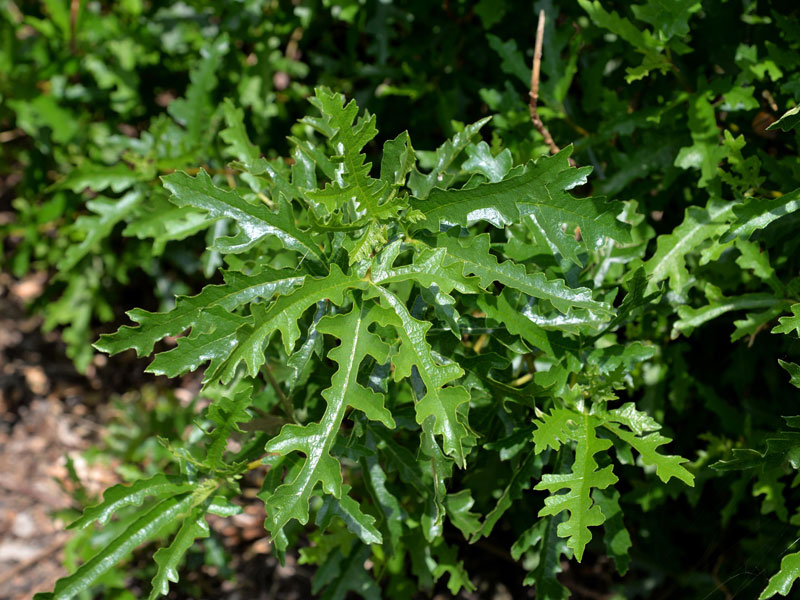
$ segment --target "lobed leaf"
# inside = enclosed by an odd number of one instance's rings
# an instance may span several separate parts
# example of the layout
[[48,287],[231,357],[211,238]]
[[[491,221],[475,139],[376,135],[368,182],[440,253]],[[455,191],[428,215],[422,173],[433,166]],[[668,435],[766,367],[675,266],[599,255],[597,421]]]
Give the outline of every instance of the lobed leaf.
[[466,126],[443,144],[436,150],[433,160],[433,167],[427,174],[422,174],[415,168],[411,171],[408,183],[409,187],[416,198],[425,199],[438,184],[443,184],[438,187],[447,187],[448,182],[444,182],[445,174],[452,164],[465,148],[470,144],[472,139],[486,123],[490,122],[491,117],[487,117],[472,124]]
[[139,204],[144,196],[140,190],[132,190],[118,200],[114,199],[99,197],[86,203],[87,207],[98,216],[80,216],[71,229],[76,232],[81,232],[83,238],[81,243],[70,245],[56,266],[59,271],[66,273],[75,267],[80,260],[96,249],[98,243],[109,236],[116,224],[124,220]]
[[88,561],[79,567],[76,572],[58,581],[53,592],[46,594],[37,594],[37,600],[68,600],[88,589],[105,573],[142,543],[156,535],[192,508],[196,501],[194,494],[184,494],[167,498],[156,505],[130,525],[117,537],[103,548]]
[[734,204],[711,200],[705,209],[693,206],[686,209],[683,222],[669,234],[658,236],[656,252],[643,266],[649,278],[647,293],[653,293],[658,283],[669,278],[670,289],[677,294],[682,294],[691,279],[686,266],[686,257],[705,241],[724,232],[728,227],[727,220],[732,213]]
[[722,243],[738,238],[748,241],[756,231],[763,229],[776,220],[800,210],[800,188],[775,198],[751,198],[745,203],[734,208],[735,219],[730,228],[721,239]]
[[780,129],[786,132],[798,127],[800,124],[800,106],[795,106],[787,111],[776,121],[770,124],[766,129],[771,130]]
[[261,304],[253,304],[251,318],[241,320],[241,325],[234,333],[235,339],[228,342],[227,353],[217,361],[213,362],[206,375],[206,381],[221,379],[224,383],[229,381],[234,377],[237,367],[241,362],[245,362],[249,376],[255,376],[266,360],[263,349],[275,331],[280,331],[286,353],[291,353],[300,335],[297,321],[307,309],[323,299],[338,305],[344,304],[346,292],[351,289],[364,289],[368,283],[356,275],[345,275],[335,263],[331,266],[329,275],[319,278],[304,280],[303,284],[288,295],[281,296],[267,307]]
[[464,244],[459,239],[446,234],[440,234],[437,238],[437,246],[447,250],[447,262],[460,265],[464,275],[474,275],[480,278],[480,286],[485,289],[495,281],[533,297],[549,301],[559,311],[566,313],[572,308],[583,308],[603,314],[613,314],[612,308],[607,304],[593,299],[591,290],[584,288],[571,289],[562,279],[548,280],[544,273],[527,273],[525,267],[510,260],[499,262],[496,256],[490,253],[490,234],[483,234],[472,238],[470,242]]
[[[694,487],[694,475],[686,469],[683,465],[687,460],[679,456],[661,454],[656,451],[658,447],[673,440],[655,432],[639,437],[634,433],[624,430],[612,422],[607,422],[603,425],[636,450],[640,455],[645,465],[654,465],[658,476],[665,484],[673,477],[681,480],[689,486]],[[620,417],[618,412],[617,415],[610,417],[627,425],[633,429],[635,426],[628,419]]]
[[202,507],[196,507],[186,518],[169,546],[158,549],[154,554],[153,558],[158,567],[157,571],[151,582],[152,588],[148,600],[154,600],[161,596],[166,596],[169,591],[169,582],[177,583],[179,580],[178,567],[184,555],[198,538],[205,538],[209,536],[209,527],[205,519],[205,512]]
[[101,526],[105,525],[116,512],[128,506],[139,506],[148,497],[160,498],[177,495],[193,490],[193,484],[182,478],[158,474],[150,478],[137,480],[130,485],[119,484],[107,489],[104,493],[102,503],[86,508],[81,517],[69,525],[68,529],[82,529],[96,521]]
[[800,337],[800,302],[791,306],[792,316],[784,316],[779,319],[779,324],[774,327],[771,331],[771,333],[778,333],[789,334],[795,331]]
[[[331,386],[321,393],[328,405],[320,422],[302,426],[292,424],[284,426],[279,434],[267,444],[266,450],[284,455],[294,452],[302,452],[306,458],[296,476],[276,489],[266,501],[268,527],[274,537],[292,518],[304,524],[308,521],[309,513],[308,501],[316,484],[321,482],[324,492],[337,498],[342,498],[342,479],[340,463],[330,454],[348,406],[361,410],[369,419],[381,421],[389,428],[396,426],[391,414],[383,405],[383,395],[362,386],[357,381],[358,367],[368,354],[380,363],[387,359],[389,348],[379,337],[369,331],[371,325],[383,317],[373,304],[363,307],[354,302],[351,311],[345,314],[325,317],[318,323],[317,330],[338,337],[342,343],[329,353],[329,357],[340,366],[331,380]],[[343,508],[363,526],[368,522],[354,503],[346,503]]]
[[235,191],[227,191],[215,186],[205,170],[201,170],[194,178],[182,172],[177,172],[162,178],[165,188],[171,192],[170,200],[178,206],[190,206],[204,210],[213,218],[230,218],[239,226],[239,232],[235,237],[218,238],[212,248],[223,253],[240,253],[250,249],[268,236],[276,236],[286,248],[319,261],[323,261],[322,252],[310,234],[298,228],[295,222],[291,207],[285,199],[277,198],[278,212],[274,212],[262,204],[255,204],[247,201]]
[[138,327],[122,326],[115,334],[103,334],[95,345],[97,349],[113,355],[128,349],[135,349],[140,358],[151,353],[156,342],[168,336],[175,336],[192,327],[200,325],[211,309],[218,306],[228,312],[260,298],[266,301],[277,295],[284,295],[303,282],[306,277],[293,270],[279,271],[263,266],[258,272],[250,275],[233,271],[223,271],[224,284],[206,286],[199,294],[189,297],[179,297],[173,310],[162,313],[152,313],[138,308],[127,313],[131,320],[138,323]]
[[[545,506],[539,511],[538,516],[555,515],[563,511],[569,511],[569,518],[558,526],[557,532],[560,537],[567,538],[567,546],[573,550],[578,561],[582,559],[585,548],[592,536],[589,528],[603,524],[605,517],[599,505],[592,502],[591,493],[593,488],[602,490],[618,481],[611,465],[599,469],[594,455],[611,447],[611,441],[596,437],[595,428],[597,424],[596,420],[588,415],[583,414],[571,435],[577,442],[572,472],[568,474],[544,474],[534,490],[548,490],[552,494],[545,499]],[[566,489],[567,493],[557,494],[561,489]]]
[[452,362],[442,365],[433,357],[429,343],[425,340],[426,332],[431,326],[431,322],[422,322],[412,317],[405,305],[396,295],[382,287],[374,285],[370,289],[371,293],[379,297],[383,305],[396,315],[392,322],[401,339],[400,351],[391,359],[395,368],[394,377],[395,381],[410,377],[415,366],[425,387],[425,393],[417,402],[415,407],[417,424],[425,426],[428,417],[433,417],[433,434],[443,436],[445,453],[455,458],[458,464],[464,468],[465,462],[464,439],[470,435],[468,428],[458,410],[460,406],[469,402],[470,396],[466,389],[460,386],[443,387],[464,374],[459,364]]

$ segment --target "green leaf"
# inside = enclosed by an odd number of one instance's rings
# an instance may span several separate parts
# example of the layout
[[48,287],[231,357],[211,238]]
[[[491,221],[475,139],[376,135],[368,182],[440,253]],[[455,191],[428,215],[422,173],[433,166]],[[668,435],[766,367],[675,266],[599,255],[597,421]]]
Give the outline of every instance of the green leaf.
[[766,587],[759,596],[759,600],[765,600],[779,594],[787,597],[796,579],[800,578],[800,552],[796,552],[783,557],[779,571],[770,578]]
[[766,130],[771,130],[780,129],[786,132],[798,127],[800,124],[800,105],[798,105],[784,113],[778,120],[768,126]]
[[727,297],[722,294],[720,289],[709,283],[706,287],[706,295],[710,303],[697,309],[685,305],[678,307],[677,311],[680,318],[673,326],[673,338],[677,337],[678,331],[689,337],[694,329],[709,321],[717,318],[728,312],[742,310],[760,308],[770,308],[782,301],[770,294],[758,293],[748,294],[732,297]]
[[552,517],[540,519],[535,525],[525,532],[516,540],[511,549],[512,557],[517,561],[526,550],[538,544],[538,563],[534,569],[528,573],[524,581],[524,585],[535,585],[536,597],[542,600],[568,600],[571,594],[569,589],[563,586],[557,579],[557,575],[563,571],[561,560],[562,556],[571,557],[571,551],[567,546],[566,541],[557,535],[557,529],[565,516],[561,513]]
[[157,256],[163,254],[167,243],[171,241],[179,241],[187,238],[214,225],[220,226],[219,220],[210,218],[202,211],[198,211],[190,207],[176,207],[167,200],[165,196],[162,200],[159,196],[151,197],[146,204],[140,204],[134,220],[130,220],[122,232],[122,236],[135,237],[141,240],[152,239],[152,253]]
[[523,491],[530,488],[532,477],[536,476],[541,469],[536,463],[535,452],[530,451],[521,459],[515,469],[509,482],[503,490],[494,507],[485,517],[480,529],[471,537],[472,544],[482,537],[488,537],[496,524],[513,503],[521,497]]
[[657,290],[650,294],[645,293],[648,287],[648,282],[644,267],[639,267],[633,274],[628,281],[629,289],[616,311],[616,315],[606,327],[606,331],[612,331],[618,326],[623,323],[633,314],[639,309],[647,306],[660,297],[661,291]]
[[207,173],[202,169],[195,178],[181,172],[173,173],[162,178],[164,185],[172,194],[170,200],[178,206],[191,206],[204,210],[213,218],[229,218],[236,222],[239,228],[237,236],[217,239],[212,249],[225,253],[239,253],[247,251],[268,236],[276,236],[286,248],[318,260],[322,262],[322,253],[310,234],[299,229],[295,222],[291,207],[287,201],[279,199],[277,203],[279,208],[277,214],[262,204],[254,204],[247,201],[234,191],[227,191],[215,186]]
[[675,159],[674,165],[684,169],[698,169],[701,174],[698,185],[702,188],[707,186],[717,175],[719,163],[727,156],[727,149],[719,144],[719,131],[716,121],[714,109],[711,103],[712,94],[709,90],[694,95],[690,103],[689,117],[688,122],[693,144],[682,148]]
[[[314,279],[306,279],[302,285],[291,293],[280,297],[267,308],[262,304],[253,304],[251,318],[242,320],[241,327],[234,332],[236,344],[228,342],[227,353],[216,362],[212,362],[206,376],[207,381],[219,379],[226,383],[232,379],[239,364],[244,360],[249,376],[255,376],[266,360],[264,348],[275,331],[280,331],[287,355],[291,353],[300,334],[297,321],[307,309],[322,300],[328,300],[337,305],[343,304],[346,292],[351,289],[364,289],[368,283],[356,275],[345,275],[334,262],[329,275]],[[156,358],[168,356],[174,350]],[[181,356],[176,355],[176,362]]]
[[552,408],[549,414],[545,413],[534,422],[535,426],[533,437],[535,446],[534,451],[538,455],[549,447],[557,451],[561,448],[561,445],[572,439],[576,439],[574,432],[583,418],[580,414],[573,410],[562,408]]
[[205,462],[212,470],[226,470],[227,466],[222,458],[231,434],[242,431],[238,424],[249,422],[253,416],[246,411],[252,403],[253,389],[251,385],[246,385],[232,397],[226,396],[216,399],[210,404],[206,412],[206,418],[212,422],[215,426],[213,430],[208,436],[206,457]]
[[527,302],[525,297],[517,292],[503,290],[499,296],[481,295],[478,300],[478,305],[486,314],[487,318],[495,321],[513,335],[519,335],[526,343],[559,360],[567,353],[575,353],[578,349],[578,345],[557,332],[549,331],[535,322],[531,315],[524,314]]
[[196,66],[190,73],[190,82],[185,97],[175,100],[169,104],[167,111],[177,122],[186,127],[188,140],[193,144],[197,144],[208,134],[210,121],[215,109],[211,101],[211,93],[217,85],[216,72],[229,49],[228,34],[222,34],[216,39],[207,43],[200,51],[201,60],[197,61]]
[[433,571],[434,580],[437,580],[446,573],[449,575],[447,587],[453,598],[456,597],[463,588],[467,592],[474,592],[476,589],[470,580],[462,561],[458,560],[458,548],[441,543],[434,547],[433,552],[438,563]]
[[[626,431],[610,421],[605,422],[604,426],[609,429],[621,439],[627,443],[639,453],[644,464],[656,466],[656,475],[665,483],[674,477],[693,487],[694,483],[694,475],[687,470],[683,465],[687,460],[679,456],[661,454],[656,451],[659,446],[668,443],[672,440],[655,431],[639,437],[642,433],[660,427],[657,423],[651,420],[645,421],[647,429],[642,425],[642,421],[636,421],[640,417],[626,414],[622,411],[609,411],[609,420],[624,424],[634,432]],[[635,415],[639,411],[633,411]]]
[[779,319],[779,324],[774,327],[771,331],[771,333],[778,333],[789,334],[795,331],[800,337],[800,302],[791,306],[792,316],[784,316]]
[[57,269],[63,273],[72,270],[80,260],[92,252],[96,252],[99,242],[110,235],[115,225],[126,218],[138,205],[142,199],[143,195],[139,190],[130,192],[118,200],[100,197],[86,203],[87,207],[98,216],[80,216],[71,229],[72,232],[80,232],[84,239],[78,244],[70,245],[57,265]]
[[205,512],[202,506],[195,508],[186,518],[169,546],[157,550],[153,558],[158,567],[157,572],[152,581],[152,589],[148,600],[154,600],[161,596],[166,596],[169,591],[169,582],[177,583],[179,580],[178,567],[184,555],[198,538],[205,538],[209,536],[209,528],[205,518]]
[[[715,470],[724,471],[752,469],[768,470],[772,469],[782,472],[786,465],[796,470],[800,469],[800,433],[795,431],[779,431],[769,435],[766,440],[766,447],[763,453],[747,448],[733,448],[731,460],[721,460],[711,465]],[[796,426],[791,422],[796,417],[784,417],[790,426]]]
[[327,185],[324,189],[307,192],[308,197],[325,205],[330,214],[352,201],[356,210],[366,212],[368,219],[379,219],[392,215],[388,206],[378,206],[388,185],[386,181],[369,177],[371,163],[365,163],[366,156],[362,153],[363,147],[377,135],[375,115],[367,115],[357,120],[358,107],[352,99],[346,106],[344,96],[323,88],[317,88],[310,101],[322,114],[328,129],[325,133],[336,153],[332,160],[339,165],[336,181]]
[[415,406],[417,423],[424,426],[429,416],[434,417],[432,434],[443,436],[445,453],[455,458],[462,469],[465,465],[464,439],[470,435],[468,428],[459,410],[460,406],[469,402],[470,396],[466,389],[460,386],[443,387],[463,375],[463,371],[457,363],[440,364],[431,353],[431,348],[425,337],[432,323],[420,321],[412,317],[405,305],[396,295],[382,287],[373,285],[370,292],[379,297],[383,305],[397,316],[392,322],[401,339],[400,352],[391,358],[395,368],[394,375],[395,382],[412,376],[412,367],[416,367],[425,386],[425,394],[417,401]]
[[[585,182],[591,168],[571,168],[568,161],[573,147],[568,147],[556,155],[542,158],[528,164],[523,174],[499,182],[480,185],[474,188],[458,190],[434,190],[426,200],[411,198],[411,205],[425,216],[424,227],[438,233],[441,222],[467,227],[476,221],[486,221],[498,228],[520,222],[524,216],[536,224],[551,245],[565,257],[581,266],[577,253],[581,245],[587,249],[598,249],[607,237],[620,242],[630,242],[629,226],[616,219],[625,207],[619,202],[607,202],[594,198],[575,198],[566,191]],[[581,244],[575,240],[574,230],[580,228]]]
[[614,561],[619,574],[623,576],[627,573],[630,562],[629,550],[632,545],[630,536],[622,520],[623,513],[619,503],[620,495],[618,491],[614,489],[602,491],[595,488],[592,495],[595,502],[601,509],[605,517],[604,528],[604,542],[608,553]]
[[669,278],[670,290],[680,295],[690,282],[690,276],[685,264],[687,255],[696,250],[703,242],[720,234],[728,227],[726,221],[732,213],[734,204],[717,201],[712,199],[705,209],[693,206],[686,209],[683,222],[669,234],[658,236],[656,252],[643,266],[649,278],[647,293],[654,292],[659,282]]
[[372,266],[371,279],[373,283],[383,285],[405,281],[414,281],[426,288],[436,287],[438,291],[449,295],[454,289],[462,293],[468,293],[475,294],[481,291],[475,279],[469,277],[458,267],[446,260],[447,255],[444,249],[422,248],[415,257],[411,265],[397,267],[393,266],[403,247],[403,240],[396,240],[385,247],[381,254],[377,256]]
[[130,485],[118,484],[106,490],[103,495],[103,501],[96,505],[85,509],[81,517],[69,525],[68,529],[82,529],[96,521],[101,526],[105,525],[113,515],[124,507],[141,505],[144,500],[149,497],[160,498],[167,496],[175,496],[192,490],[194,486],[188,481],[182,478],[172,477],[162,474],[158,474],[150,478],[138,480]]
[[[328,354],[339,366],[328,387],[322,394],[328,404],[320,422],[306,425],[285,425],[279,434],[267,444],[266,450],[284,455],[299,451],[306,457],[302,467],[294,478],[277,488],[265,503],[268,516],[267,523],[273,537],[293,518],[304,524],[308,521],[309,511],[308,501],[316,483],[320,482],[325,493],[342,498],[342,477],[340,464],[330,453],[339,431],[347,406],[363,411],[369,419],[380,421],[390,428],[396,426],[390,412],[383,406],[383,395],[362,386],[357,381],[358,367],[368,354],[381,364],[387,360],[389,347],[368,330],[371,324],[382,319],[381,312],[372,304],[361,308],[355,302],[350,312],[342,315],[324,317],[317,326],[317,331],[336,336],[342,343]],[[344,507],[363,524],[366,520],[355,503],[349,503]]]
[[594,300],[590,289],[584,288],[573,289],[568,287],[562,279],[548,280],[544,273],[527,273],[525,267],[510,260],[499,262],[496,256],[490,253],[490,234],[484,234],[473,237],[467,244],[457,238],[447,234],[440,234],[437,238],[437,246],[447,250],[448,263],[461,265],[464,275],[475,275],[480,278],[480,286],[485,289],[495,281],[536,298],[547,300],[559,311],[566,313],[572,308],[583,308],[603,314],[612,314],[613,310],[608,304]]
[[56,600],[68,600],[91,587],[94,582],[142,543],[156,535],[190,509],[197,502],[194,494],[184,494],[165,499],[148,511],[129,526],[124,531],[89,560],[78,568],[76,572],[57,581],[53,594],[46,597]]
[[[576,559],[580,562],[585,548],[592,536],[589,527],[602,525],[606,519],[599,505],[593,503],[591,496],[591,488],[604,489],[618,481],[611,465],[599,469],[593,455],[611,448],[611,441],[599,438],[595,434],[596,420],[585,414],[580,416],[571,437],[577,441],[572,472],[568,474],[544,474],[541,481],[533,488],[537,490],[546,490],[552,493],[545,500],[545,506],[539,511],[538,516],[556,515],[565,510],[569,512],[569,518],[558,526],[557,532],[560,537],[567,538],[567,546],[574,551]],[[562,489],[569,490],[564,494],[557,494]]]
[[403,521],[406,514],[398,499],[387,487],[387,475],[378,459],[377,444],[379,438],[372,433],[372,428],[367,426],[366,444],[374,453],[361,459],[362,470],[367,488],[375,503],[379,516],[379,525],[384,528],[389,534],[383,543],[387,546],[387,552],[392,552],[400,544],[403,533]]
[[344,522],[348,530],[359,537],[364,544],[381,544],[383,540],[381,533],[375,526],[375,518],[362,512],[357,502],[349,496],[350,486],[343,484],[341,499],[329,495],[324,498],[322,505],[317,512],[316,523],[323,530],[328,528],[333,518],[338,517]]
[[450,520],[462,533],[467,539],[477,533],[481,526],[479,513],[469,512],[475,502],[469,489],[465,489],[456,493],[448,494],[445,501],[446,510]]
[[[445,456],[437,443],[433,433],[433,425],[434,417],[430,416],[422,426],[418,459],[423,471],[431,481],[424,493],[425,501],[424,511],[421,515],[420,521],[423,534],[428,543],[432,544],[441,539],[443,535],[444,518],[447,511],[446,503],[447,497],[447,491],[446,480],[452,477],[453,467],[453,460]],[[418,401],[421,393],[415,386],[415,395]]]
[[648,23],[663,34],[666,39],[676,36],[686,36],[689,32],[689,26],[688,22],[692,14],[698,12],[701,8],[701,2],[697,0],[670,0],[666,1],[660,0],[649,0],[643,5],[632,5],[631,8],[636,18]]
[[489,182],[501,182],[513,166],[513,160],[511,151],[507,148],[494,157],[489,146],[486,142],[481,141],[480,143],[467,146],[466,151],[469,158],[462,165],[462,169],[468,173],[479,173],[485,176]]
[[220,136],[228,145],[230,153],[238,159],[249,171],[261,155],[258,149],[250,140],[244,122],[244,112],[241,108],[237,108],[233,102],[227,97],[222,105],[223,113],[227,128],[220,131]]
[[149,178],[147,173],[134,169],[122,162],[112,165],[103,165],[86,162],[72,170],[61,180],[56,184],[59,189],[68,189],[76,193],[82,193],[86,188],[99,192],[109,188],[116,193],[124,191],[139,181]]
[[497,54],[501,58],[500,68],[504,73],[515,76],[518,80],[526,86],[530,86],[531,73],[531,69],[525,62],[524,54],[518,49],[516,41],[512,39],[504,41],[492,34],[487,33],[486,38],[490,46]]
[[433,167],[428,173],[423,175],[416,168],[411,172],[408,183],[414,197],[421,199],[427,198],[433,188],[438,185],[445,188],[450,181],[444,182],[446,171],[465,148],[470,144],[472,139],[492,117],[487,117],[465,127],[436,150],[432,163]]
[[371,554],[369,547],[361,545],[349,552],[347,556],[343,556],[340,550],[336,551],[317,573],[314,579],[312,593],[316,595],[324,588],[323,592],[319,596],[320,600],[345,600],[351,591],[357,593],[367,600],[381,600],[381,589],[372,578],[368,570],[363,567]]
[[745,240],[749,240],[753,233],[766,227],[775,220],[792,213],[800,209],[800,188],[776,198],[751,198],[745,203],[734,208],[735,220],[726,234],[722,237],[721,241],[726,242],[739,237]]
[[793,363],[785,361],[779,359],[778,361],[781,367],[785,369],[790,375],[790,383],[796,387],[800,388],[800,365]]
[[189,297],[179,297],[173,310],[162,313],[153,313],[139,309],[135,309],[127,313],[131,320],[139,324],[137,327],[123,326],[115,333],[102,335],[95,345],[97,349],[113,355],[128,349],[134,348],[140,357],[151,353],[156,342],[168,336],[175,336],[203,322],[212,308],[219,307],[228,312],[260,298],[267,301],[276,295],[285,295],[298,285],[303,283],[305,276],[293,270],[278,271],[264,266],[261,270],[251,275],[230,271],[223,272],[224,284],[206,286],[199,294]]
[[206,379],[210,381],[210,375],[218,371],[231,354],[237,343],[237,331],[247,323],[246,318],[229,312],[218,304],[202,312],[202,318],[195,323],[189,336],[179,338],[176,347],[171,350],[157,354],[146,370],[154,374],[175,377],[184,373],[196,370],[204,363],[209,362]]
[[598,0],[578,0],[580,5],[597,25],[610,31],[631,44],[635,50],[643,55],[643,61],[638,67],[626,69],[628,84],[644,77],[651,71],[658,69],[663,74],[669,70],[671,64],[662,53],[663,45],[649,30],[640,30],[627,19],[618,15],[617,11],[607,12]]
[[414,150],[412,146],[408,132],[403,132],[397,136],[394,140],[388,140],[384,143],[380,171],[380,179],[392,187],[399,188],[405,185],[407,177],[414,167],[416,162],[416,158]]

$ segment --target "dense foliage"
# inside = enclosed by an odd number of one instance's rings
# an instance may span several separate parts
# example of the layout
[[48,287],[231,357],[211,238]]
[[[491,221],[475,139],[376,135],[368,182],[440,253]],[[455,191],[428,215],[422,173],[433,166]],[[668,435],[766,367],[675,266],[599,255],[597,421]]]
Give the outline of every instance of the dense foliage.
[[[603,585],[621,597],[715,597],[788,595],[800,573],[798,491],[800,351],[800,165],[797,154],[800,88],[800,12],[793,4],[710,1],[607,3],[415,2],[326,2],[98,3],[46,1],[32,8],[11,2],[0,8],[0,118],[6,159],[0,167],[15,214],[3,227],[4,258],[13,274],[50,268],[53,284],[38,306],[48,328],[63,326],[69,354],[80,369],[91,363],[98,322],[119,320],[122,306],[131,320],[95,342],[98,351],[155,356],[147,370],[173,379],[196,371],[204,378],[195,415],[173,406],[174,428],[160,426],[157,467],[129,470],[130,484],[112,487],[76,520],[71,572],[47,597],[66,598],[125,587],[125,559],[146,540],[157,540],[150,598],[164,596],[178,579],[184,554],[213,539],[205,515],[232,515],[252,472],[262,473],[266,526],[278,557],[298,550],[302,562],[318,566],[314,586],[323,598],[409,598],[445,585],[453,596],[491,574],[469,572],[463,556],[488,538],[524,568],[538,598],[566,598],[588,563],[619,574]],[[562,150],[554,155],[531,122],[528,103],[533,38],[538,10],[547,12],[539,113]],[[130,292],[143,289],[148,296],[131,303]]]

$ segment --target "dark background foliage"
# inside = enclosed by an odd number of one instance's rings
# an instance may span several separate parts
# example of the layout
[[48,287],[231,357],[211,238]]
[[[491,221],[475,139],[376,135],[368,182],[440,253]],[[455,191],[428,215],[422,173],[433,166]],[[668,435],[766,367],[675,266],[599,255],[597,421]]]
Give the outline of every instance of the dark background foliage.
[[[3,268],[17,278],[35,270],[49,273],[49,287],[29,309],[44,316],[44,328],[62,330],[68,354],[81,371],[92,363],[97,333],[116,329],[130,308],[166,309],[176,294],[197,293],[207,281],[218,282],[218,259],[203,252],[209,239],[204,232],[154,246],[155,235],[131,233],[139,213],[106,224],[78,221],[94,211],[86,204],[100,194],[117,200],[125,194],[114,182],[136,172],[138,185],[166,206],[159,177],[178,169],[204,168],[222,175],[231,157],[218,136],[223,124],[218,107],[226,97],[243,109],[249,137],[269,159],[289,155],[288,136],[303,136],[297,120],[310,111],[306,99],[319,84],[343,93],[377,118],[380,135],[366,150],[377,170],[381,142],[409,130],[416,150],[429,151],[479,117],[494,117],[481,134],[495,153],[507,147],[518,165],[549,151],[530,121],[527,105],[533,42],[539,9],[547,12],[539,112],[559,146],[573,145],[576,164],[593,167],[593,175],[576,193],[636,202],[644,240],[624,267],[612,266],[619,278],[657,252],[657,236],[669,234],[684,221],[687,207],[704,207],[710,198],[732,200],[789,193],[800,180],[796,133],[765,129],[800,98],[800,10],[794,2],[676,2],[672,11],[658,3],[603,2],[604,11],[618,11],[633,29],[653,31],[663,66],[632,78],[629,70],[647,60],[647,50],[626,39],[627,25],[605,26],[578,2],[514,2],[510,0],[377,2],[372,0],[192,2],[7,2],[0,10],[0,207]],[[773,283],[741,268],[735,252],[722,249],[711,260],[697,252],[687,258],[694,284],[669,291],[683,298],[666,298],[627,328],[630,339],[649,339],[661,349],[631,399],[663,423],[674,453],[691,459],[698,482],[693,490],[644,478],[637,467],[622,467],[620,489],[626,524],[633,538],[632,569],[623,579],[614,573],[598,539],[583,562],[566,564],[563,579],[577,597],[595,597],[700,598],[756,597],[796,538],[797,491],[788,480],[759,479],[753,488],[750,472],[717,472],[707,468],[737,448],[763,448],[765,439],[784,426],[779,416],[795,414],[798,394],[775,359],[798,360],[798,337],[768,335],[773,322],[730,342],[743,312],[730,312],[686,335],[671,336],[677,305],[704,306],[710,282],[728,295],[769,292]],[[478,580],[499,581],[518,594],[525,571],[500,562],[533,509],[518,502],[485,545],[462,545],[467,568]],[[777,221],[753,238],[770,261],[784,298],[798,298],[798,214]],[[458,476],[473,489],[480,512],[486,513],[511,474],[497,459]],[[759,163],[740,172],[723,134],[744,137],[743,159]],[[68,253],[98,227],[103,233],[72,261]],[[221,44],[218,59],[209,59],[213,42]]]

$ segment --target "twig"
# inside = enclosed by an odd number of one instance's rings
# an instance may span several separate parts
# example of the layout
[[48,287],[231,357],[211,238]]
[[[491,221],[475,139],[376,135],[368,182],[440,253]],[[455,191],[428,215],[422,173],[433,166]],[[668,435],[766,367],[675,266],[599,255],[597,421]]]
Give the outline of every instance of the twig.
[[0,132],[0,143],[6,143],[27,135],[25,131],[20,128],[14,129]]
[[[529,103],[530,117],[534,126],[542,136],[549,149],[552,154],[557,154],[560,150],[554,141],[549,131],[543,123],[538,113],[537,107],[539,90],[540,69],[545,20],[545,10],[540,10],[535,45],[529,97]],[[570,164],[575,167],[575,162],[570,158]]]
[[70,7],[70,35],[69,44],[71,53],[76,55],[76,26],[79,15],[81,3],[80,0],[72,0]]

